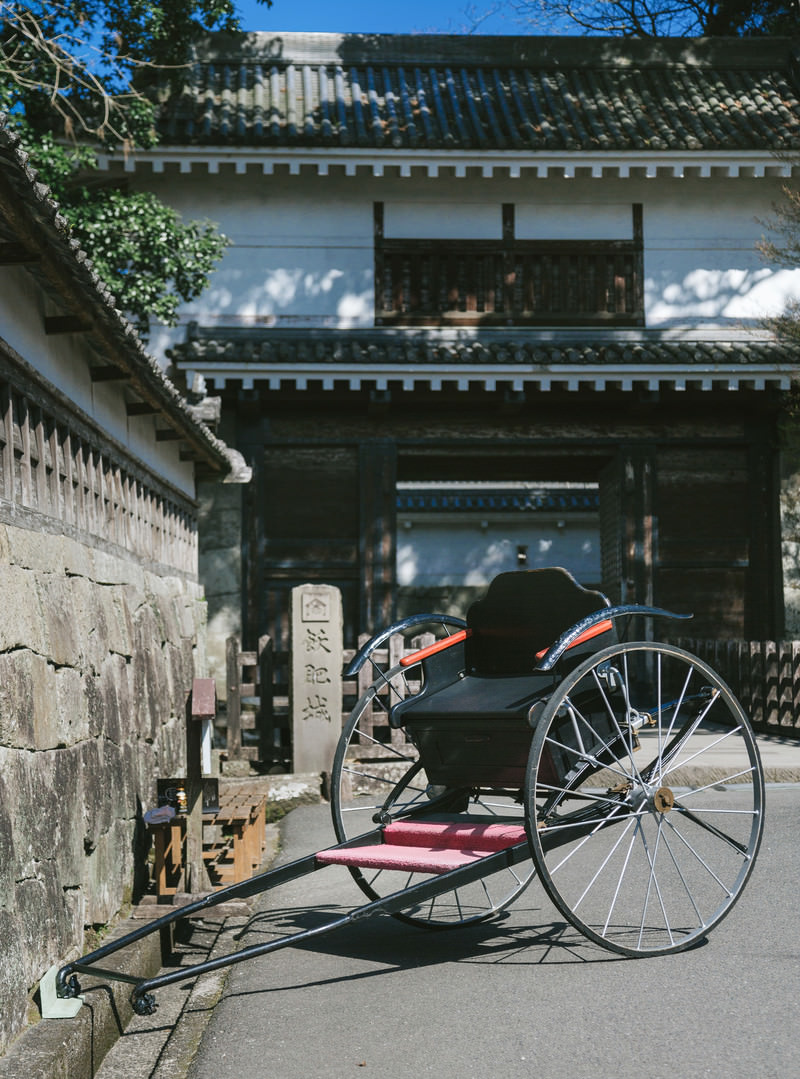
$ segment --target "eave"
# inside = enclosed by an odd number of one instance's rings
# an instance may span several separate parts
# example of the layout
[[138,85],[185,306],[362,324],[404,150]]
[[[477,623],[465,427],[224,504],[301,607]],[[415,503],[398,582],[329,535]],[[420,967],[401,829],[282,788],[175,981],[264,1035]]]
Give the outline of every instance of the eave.
[[365,368],[346,364],[230,364],[222,368],[218,363],[193,361],[177,364],[190,378],[201,374],[217,391],[234,382],[246,390],[262,384],[271,391],[292,388],[304,391],[314,384],[329,392],[339,386],[352,390],[371,388],[381,391],[397,387],[405,391],[456,389],[460,391],[478,389],[490,392],[500,388],[522,391],[548,392],[556,389],[574,392],[588,390],[599,392],[613,389],[628,393],[637,387],[649,390],[764,390],[768,388],[782,391],[789,390],[796,367],[748,364],[746,368],[722,365],[698,368],[694,366],[629,365],[624,371],[610,370],[606,366],[554,364],[547,367],[493,364],[490,368],[482,365],[460,365],[456,371],[451,365],[428,364],[423,368],[396,367]]
[[100,169],[107,170],[114,167],[130,173],[148,169],[156,175],[176,170],[179,174],[204,173],[215,175],[222,173],[299,176],[302,172],[318,176],[341,175],[348,177],[416,177],[542,179],[554,178],[629,179],[787,178],[800,173],[800,167],[765,151],[711,151],[541,152],[507,151],[492,153],[456,151],[410,151],[362,149],[289,148],[256,150],[252,148],[163,146],[129,155],[104,153],[99,154]]
[[740,337],[638,332],[606,334],[564,330],[513,334],[497,331],[475,334],[408,330],[300,331],[190,327],[187,341],[171,350],[173,362],[190,380],[199,375],[218,390],[233,385],[244,389],[293,390],[459,391],[552,392],[660,390],[686,391],[788,391],[800,366],[800,349],[762,334]]

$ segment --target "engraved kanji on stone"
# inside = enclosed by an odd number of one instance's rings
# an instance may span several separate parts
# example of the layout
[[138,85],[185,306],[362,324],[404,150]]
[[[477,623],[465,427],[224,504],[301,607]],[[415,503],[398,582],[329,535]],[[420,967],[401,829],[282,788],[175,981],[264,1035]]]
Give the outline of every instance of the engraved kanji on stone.
[[302,718],[305,720],[323,720],[327,722],[332,722],[332,717],[329,709],[327,700],[319,694],[316,694],[307,698],[303,709]]
[[329,684],[331,681],[330,673],[326,667],[318,667],[313,664],[305,664],[306,678],[306,682],[313,684]]
[[311,652],[311,651],[320,650],[330,653],[331,649],[326,628],[314,629],[306,627],[306,651]]

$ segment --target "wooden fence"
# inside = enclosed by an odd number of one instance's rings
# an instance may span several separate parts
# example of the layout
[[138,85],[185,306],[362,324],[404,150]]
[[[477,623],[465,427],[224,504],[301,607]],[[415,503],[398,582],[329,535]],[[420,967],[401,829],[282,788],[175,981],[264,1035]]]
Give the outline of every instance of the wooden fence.
[[[248,758],[279,769],[291,769],[291,720],[288,714],[287,653],[273,653],[270,638],[260,639],[258,652],[243,652],[235,638],[228,639],[227,753],[231,759]],[[800,738],[800,641],[701,640],[681,638],[671,642],[702,658],[729,684],[757,730]],[[375,678],[373,666],[367,662],[357,677],[343,683],[343,720],[347,717],[356,700]],[[404,651],[413,651],[429,642],[423,636],[406,643],[396,636],[372,657],[382,665],[396,665]],[[386,708],[377,700],[371,712],[376,728],[386,727],[378,739],[396,741],[402,738],[402,732],[388,732]],[[344,651],[344,663],[348,663],[355,653],[353,649]],[[367,640],[366,635],[359,639],[359,646]]]
[[[265,635],[259,641],[257,651],[242,650],[238,638],[232,637],[226,640],[227,691],[226,702],[217,719],[217,733],[225,738],[227,759],[257,761],[263,767],[279,770],[292,770],[291,720],[288,707],[289,652],[274,650],[271,639]],[[396,665],[403,654],[408,654],[432,642],[433,635],[424,634],[407,641],[396,635],[374,652],[371,658],[384,669]],[[346,720],[356,701],[375,679],[376,673],[372,662],[367,662],[355,677],[343,682],[342,721]],[[367,711],[381,740],[402,741],[402,732],[389,732],[387,709],[389,694],[384,692]],[[345,667],[352,659],[356,649],[344,649],[343,657]],[[370,638],[365,634],[359,638],[359,648]]]
[[779,641],[713,640],[682,639],[672,642],[705,660],[724,679],[741,702],[755,729],[778,734],[800,736],[800,641],[788,640]]

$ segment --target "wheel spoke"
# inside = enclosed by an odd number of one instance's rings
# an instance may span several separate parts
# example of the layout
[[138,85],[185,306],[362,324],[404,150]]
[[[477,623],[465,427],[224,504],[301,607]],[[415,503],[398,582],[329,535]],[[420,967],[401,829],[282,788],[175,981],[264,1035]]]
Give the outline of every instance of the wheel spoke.
[[641,947],[645,929],[647,912],[651,891],[655,889],[664,922],[671,944],[674,944],[674,939],[664,904],[663,898],[656,874],[656,863],[663,824],[659,820],[656,836],[655,845],[651,856],[645,832],[641,820],[637,824],[650,868],[650,872],[643,909],[638,942]]
[[713,825],[709,822],[704,820],[696,813],[677,802],[674,808],[682,815],[686,817],[700,827],[705,829],[740,853],[746,855],[748,848],[746,844],[742,843]]
[[[617,882],[610,907],[605,921],[603,926],[602,935],[606,936],[614,910],[622,888],[623,882],[630,860],[637,834],[636,827],[634,826],[630,841]],[[626,832],[631,827],[632,821],[626,828]]]
[[630,818],[624,830],[606,856],[587,885],[584,891],[575,902],[573,908],[575,911],[591,889],[594,884],[599,878],[602,872],[615,853],[617,849],[634,823]]
[[666,833],[663,837],[664,843],[670,855],[672,862],[684,888],[687,896],[696,914],[698,920],[698,924],[703,924],[703,917],[694,899],[694,895],[687,882],[681,866],[671,848]]
[[710,867],[707,862],[687,840],[676,826],[670,821],[670,827],[675,833],[678,838],[707,872],[716,882],[729,897],[733,894],[714,871]]
[[712,929],[732,909],[752,870],[763,827],[763,777],[755,741],[745,714],[727,687],[706,663],[674,646],[639,641],[611,646],[586,660],[563,678],[539,715],[532,743],[525,796],[533,858],[544,886],[564,916],[589,938],[624,955],[657,955],[686,949]]

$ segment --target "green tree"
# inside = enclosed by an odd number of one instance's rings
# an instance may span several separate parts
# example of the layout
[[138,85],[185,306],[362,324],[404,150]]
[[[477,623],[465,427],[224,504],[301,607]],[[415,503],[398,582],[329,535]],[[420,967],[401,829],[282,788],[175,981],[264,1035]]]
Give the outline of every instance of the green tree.
[[174,326],[180,303],[191,300],[207,287],[210,273],[229,242],[209,221],[186,221],[152,194],[129,191],[124,183],[110,184],[98,177],[97,148],[122,148],[126,153],[157,144],[155,95],[148,92],[157,82],[180,76],[198,36],[211,31],[238,29],[235,0],[27,0],[0,0],[0,106],[9,124],[16,126],[39,178],[50,187],[78,241],[92,259],[97,273],[115,294],[118,305],[147,337],[151,318]]
[[800,15],[796,0],[512,0],[512,6],[523,19],[540,29],[561,32],[579,30],[585,33],[632,37],[749,36],[767,34],[797,34],[800,30]]

